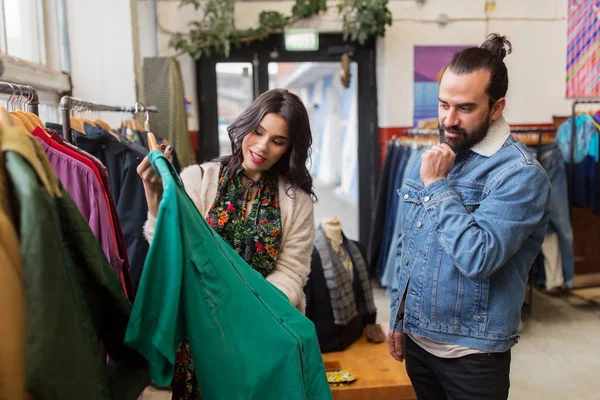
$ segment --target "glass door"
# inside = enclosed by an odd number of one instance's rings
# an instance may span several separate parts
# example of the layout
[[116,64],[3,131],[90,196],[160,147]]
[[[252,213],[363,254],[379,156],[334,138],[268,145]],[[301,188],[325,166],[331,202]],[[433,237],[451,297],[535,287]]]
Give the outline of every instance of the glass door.
[[315,190],[319,201],[315,206],[315,216],[317,224],[324,220],[335,216],[339,217],[345,234],[351,239],[358,240],[359,235],[358,184],[358,140],[357,87],[356,80],[358,68],[355,62],[351,64],[352,81],[349,88],[343,87],[340,78],[340,62],[270,62],[268,66],[269,76],[269,89],[284,88],[296,94],[301,98],[309,113],[313,138],[312,153],[309,168],[314,180]]
[[221,62],[215,65],[217,81],[217,94],[218,128],[219,156],[231,155],[231,144],[227,130],[227,128],[246,108],[250,106],[253,100],[253,68],[252,63],[248,62],[245,63]]

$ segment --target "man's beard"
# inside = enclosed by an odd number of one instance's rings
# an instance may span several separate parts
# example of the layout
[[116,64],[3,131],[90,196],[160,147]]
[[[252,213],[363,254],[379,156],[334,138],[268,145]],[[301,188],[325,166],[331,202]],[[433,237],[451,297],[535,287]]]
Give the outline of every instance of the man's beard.
[[[440,140],[441,143],[447,143],[452,148],[455,153],[468,149],[475,145],[484,139],[488,132],[490,125],[490,114],[489,112],[485,119],[473,132],[469,133],[464,129],[457,126],[453,127],[447,127],[444,123],[439,127]],[[461,134],[457,139],[452,139],[446,138],[445,131],[452,133]]]

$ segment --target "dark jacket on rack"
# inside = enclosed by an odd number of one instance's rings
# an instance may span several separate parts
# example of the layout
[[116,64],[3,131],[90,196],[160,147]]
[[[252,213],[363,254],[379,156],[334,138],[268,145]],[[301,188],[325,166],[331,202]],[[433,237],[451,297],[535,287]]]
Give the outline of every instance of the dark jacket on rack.
[[372,278],[376,276],[376,270],[377,262],[380,252],[387,250],[381,248],[382,243],[383,229],[385,223],[386,207],[389,187],[388,182],[392,167],[393,152],[395,147],[393,141],[390,141],[386,148],[386,155],[383,167],[380,174],[376,197],[375,208],[369,238],[367,259],[369,266],[369,274]]
[[137,174],[136,168],[141,161],[127,146],[117,141],[107,132],[102,129],[85,124],[86,136],[74,131],[75,145],[96,157],[106,166],[109,177],[110,185],[125,238],[130,265],[130,277],[136,291],[148,250],[148,243],[143,237],[143,226],[147,217],[147,205],[142,180]]
[[[26,369],[27,391],[36,399],[135,399],[143,389],[148,380],[139,356],[123,344],[124,334],[131,310],[131,305],[124,295],[119,280],[108,263],[98,242],[67,192],[60,186],[38,143],[25,143],[29,138],[19,132],[21,142],[17,152],[15,147],[8,149],[3,145],[8,179],[14,192],[15,204],[23,265],[23,276],[27,305]],[[109,356],[124,363],[116,365],[123,374],[112,371],[112,376],[127,380],[127,384],[109,381],[100,346],[100,340]],[[142,377],[131,377],[133,372],[139,372]],[[131,361],[135,367],[125,361]]]
[[[306,315],[315,325],[322,353],[340,351],[347,348],[362,336],[365,325],[376,323],[376,310],[370,312],[361,280],[354,259],[354,279],[351,285],[353,290],[357,313],[346,325],[337,325],[335,321],[330,292],[327,283],[321,258],[316,246],[313,251],[311,263],[311,270],[305,290],[307,302]],[[366,252],[363,246],[358,242],[354,242],[360,250],[362,256],[366,261]]]

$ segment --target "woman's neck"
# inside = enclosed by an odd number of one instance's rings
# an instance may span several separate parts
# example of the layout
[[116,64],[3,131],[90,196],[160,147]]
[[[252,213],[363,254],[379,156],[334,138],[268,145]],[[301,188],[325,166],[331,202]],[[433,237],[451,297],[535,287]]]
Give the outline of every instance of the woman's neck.
[[244,170],[243,173],[244,178],[245,178],[248,180],[255,182],[259,181],[261,177],[261,173],[259,172],[254,172],[246,170]]

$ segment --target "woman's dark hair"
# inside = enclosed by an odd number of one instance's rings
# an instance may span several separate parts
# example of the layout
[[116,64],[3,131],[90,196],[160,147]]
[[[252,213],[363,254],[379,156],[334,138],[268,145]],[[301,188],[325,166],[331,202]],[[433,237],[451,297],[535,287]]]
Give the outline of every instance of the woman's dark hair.
[[489,97],[490,108],[500,99],[506,96],[509,82],[507,68],[503,60],[506,56],[512,52],[512,46],[505,36],[497,34],[490,34],[480,47],[467,48],[455,54],[447,68],[457,75],[468,74],[480,70],[488,70],[491,74],[490,81],[486,89],[486,93]]
[[271,113],[277,114],[286,120],[288,127],[290,147],[278,162],[273,166],[272,170],[280,175],[290,184],[303,190],[316,200],[313,185],[313,179],[307,167],[307,162],[311,154],[312,136],[307,110],[298,96],[284,89],[275,89],[266,92],[261,95],[227,128],[232,146],[232,155],[219,158],[217,161],[225,163],[230,171],[236,171],[242,166],[243,160],[242,143],[246,135],[256,130],[265,115]]

